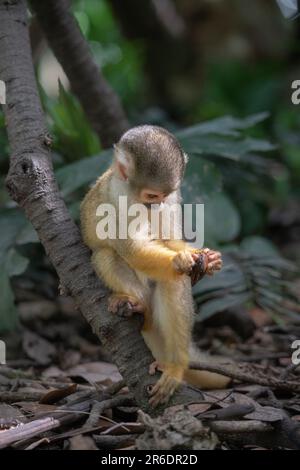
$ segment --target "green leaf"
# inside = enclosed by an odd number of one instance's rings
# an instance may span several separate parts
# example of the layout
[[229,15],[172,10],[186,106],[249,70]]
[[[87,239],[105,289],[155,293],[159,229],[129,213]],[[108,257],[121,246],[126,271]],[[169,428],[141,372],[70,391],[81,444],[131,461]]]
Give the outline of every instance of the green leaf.
[[251,296],[250,292],[244,292],[234,295],[230,294],[225,296],[223,295],[219,298],[211,300],[205,303],[200,306],[198,312],[199,312],[196,316],[196,321],[202,321],[210,317],[217,312],[221,312],[225,310],[235,306],[240,305],[250,300]]
[[23,227],[16,238],[16,244],[19,245],[23,245],[29,243],[39,243],[39,239],[36,231],[29,221],[26,221],[25,225]]
[[5,269],[9,276],[9,277],[19,275],[23,273],[26,269],[28,265],[29,261],[29,260],[16,251],[14,248],[10,248],[10,249],[7,253],[5,259]]
[[215,241],[216,244],[233,241],[238,236],[241,228],[241,222],[239,213],[228,196],[221,192],[210,195],[205,202],[205,217],[204,221],[205,225],[204,229],[205,233],[205,243],[211,240]]
[[[246,157],[249,153],[256,152],[268,152],[274,150],[276,147],[271,143],[261,139],[255,139],[250,137],[237,140],[233,140],[219,136],[206,136],[202,137],[198,137],[195,139],[190,138],[184,146],[185,151],[189,154],[206,156],[204,155],[217,155],[238,162],[243,161],[243,157]],[[249,164],[249,157],[247,157],[247,161]]]
[[59,169],[55,173],[59,186],[64,197],[70,194],[76,190],[93,182],[106,170],[111,162],[112,150],[107,150],[98,155],[89,157],[67,165]]
[[195,125],[178,132],[176,134],[180,141],[186,142],[186,138],[187,139],[196,135],[203,135],[214,134],[221,135],[234,136],[238,137],[240,134],[237,130],[243,130],[253,126],[263,121],[269,117],[269,113],[264,112],[252,115],[245,118],[237,118],[230,116],[226,116]]
[[182,187],[182,194],[184,203],[203,203],[203,198],[222,189],[222,177],[219,170],[215,164],[204,159],[193,156],[190,156]]
[[17,319],[17,315],[16,308],[14,302],[14,295],[12,290],[10,284],[9,278],[7,272],[4,270],[0,270],[0,294],[1,298],[0,321],[0,332],[1,332],[13,329],[17,324],[18,320]]
[[1,258],[1,253],[5,253],[9,247],[13,246],[21,230],[23,229],[27,222],[24,215],[20,210],[16,209],[0,209],[0,231],[1,235],[0,256]]
[[[28,243],[29,238],[32,242],[32,228],[26,219],[23,213],[18,209],[2,209],[0,212],[0,231],[1,235],[0,256],[1,271],[0,274],[0,294],[1,298],[0,321],[0,331],[11,329],[17,324],[17,318],[16,309],[14,303],[14,296],[9,279],[11,276],[20,275],[27,267],[29,261],[14,248],[18,244]],[[27,231],[28,236],[31,232],[31,237],[27,236],[27,240],[21,237]]]
[[247,254],[254,257],[279,257],[279,253],[277,249],[272,242],[263,237],[255,236],[245,238],[241,243],[240,246],[242,250]]
[[300,298],[291,288],[291,282],[286,281],[285,272],[290,270],[289,279],[291,279],[291,270],[297,271],[291,263],[279,256],[277,252],[269,241],[260,237],[250,237],[242,242],[240,247],[235,247],[230,251],[226,251],[223,257],[224,267],[220,273],[212,277],[205,277],[192,289],[197,304],[200,308],[200,314],[199,319],[203,319],[227,308],[250,301],[269,310],[277,322],[281,319],[277,315],[288,315],[294,318],[299,317],[298,307]]
[[64,89],[63,85],[59,81],[59,97],[57,101],[49,98],[42,93],[46,107],[51,118],[51,125],[54,138],[54,143],[53,148],[61,153],[66,161],[72,161],[77,160],[83,157],[95,154],[100,151],[100,144],[97,136],[91,127],[79,103],[76,98]]
[[26,218],[24,214],[20,209],[16,208],[10,209],[0,209],[0,231],[1,235],[0,256],[1,259],[1,253],[5,253],[8,249],[16,244],[19,245],[38,242],[38,238],[36,232],[30,222]]
[[210,276],[206,276],[199,282],[193,287],[193,294],[198,297],[200,302],[202,300],[202,296],[209,292],[215,292],[221,290],[227,289],[231,289],[242,286],[245,290],[247,286],[245,277],[243,272],[237,263],[233,263],[231,259],[226,255],[224,255],[223,258],[224,267],[220,272],[211,277]]

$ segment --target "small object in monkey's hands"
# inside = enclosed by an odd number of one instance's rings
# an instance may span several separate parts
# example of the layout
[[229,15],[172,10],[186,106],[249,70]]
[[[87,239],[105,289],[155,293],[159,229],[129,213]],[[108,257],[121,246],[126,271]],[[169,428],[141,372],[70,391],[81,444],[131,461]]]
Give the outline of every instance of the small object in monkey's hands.
[[191,282],[192,286],[193,286],[205,276],[208,265],[208,258],[206,254],[200,254],[196,260],[191,273]]
[[222,268],[222,258],[221,253],[217,251],[211,250],[208,247],[200,251],[199,256],[195,259],[195,263],[192,270],[191,277],[191,281],[192,287],[207,274],[207,275],[211,276]]

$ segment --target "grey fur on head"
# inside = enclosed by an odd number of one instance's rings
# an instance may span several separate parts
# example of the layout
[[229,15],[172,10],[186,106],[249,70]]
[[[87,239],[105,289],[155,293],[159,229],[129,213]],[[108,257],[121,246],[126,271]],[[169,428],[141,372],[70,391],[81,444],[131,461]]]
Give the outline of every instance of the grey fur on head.
[[133,128],[127,131],[121,138],[116,147],[120,151],[122,151],[133,159],[134,167],[134,176],[137,178],[132,182],[140,187],[147,186],[163,190],[169,193],[179,186],[182,179],[187,159],[177,139],[168,131],[162,127],[151,125],[141,125]]

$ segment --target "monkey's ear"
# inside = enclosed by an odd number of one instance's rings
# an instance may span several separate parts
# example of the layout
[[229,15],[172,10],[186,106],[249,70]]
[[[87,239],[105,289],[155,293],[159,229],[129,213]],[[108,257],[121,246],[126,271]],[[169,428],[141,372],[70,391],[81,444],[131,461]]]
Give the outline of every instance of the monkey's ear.
[[185,153],[183,153],[184,159],[185,164],[187,164],[189,160],[189,158],[187,154]]
[[128,179],[130,162],[128,157],[124,151],[116,144],[114,144],[114,151],[116,160],[116,164],[119,175],[121,179],[126,180]]

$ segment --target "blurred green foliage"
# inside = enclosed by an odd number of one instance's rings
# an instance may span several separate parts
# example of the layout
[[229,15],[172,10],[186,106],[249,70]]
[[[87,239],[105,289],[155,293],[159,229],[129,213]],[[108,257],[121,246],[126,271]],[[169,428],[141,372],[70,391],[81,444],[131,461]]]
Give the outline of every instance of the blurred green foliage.
[[276,110],[278,102],[278,97],[282,91],[283,86],[282,75],[282,64],[279,62],[269,61],[253,64],[242,61],[226,60],[216,62],[212,62],[207,64],[204,86],[201,92],[202,98],[198,105],[196,105],[194,110],[193,119],[200,120],[213,118],[226,113],[231,113],[235,115],[246,115],[261,112],[267,110],[273,114]]
[[78,0],[73,3],[73,11],[75,15],[83,33],[88,40],[96,62],[101,68],[104,75],[120,97],[122,102],[129,112],[133,109],[136,110],[145,93],[145,85],[143,43],[140,41],[127,41],[122,35],[110,8],[105,0]]
[[63,86],[59,81],[59,93],[58,100],[49,99],[43,92],[43,101],[48,113],[52,134],[54,137],[53,150],[59,152],[64,162],[69,162],[77,160],[85,156],[90,156],[100,151],[100,144],[96,135],[92,130],[87,120],[83,111],[76,98],[75,98],[63,88]]

